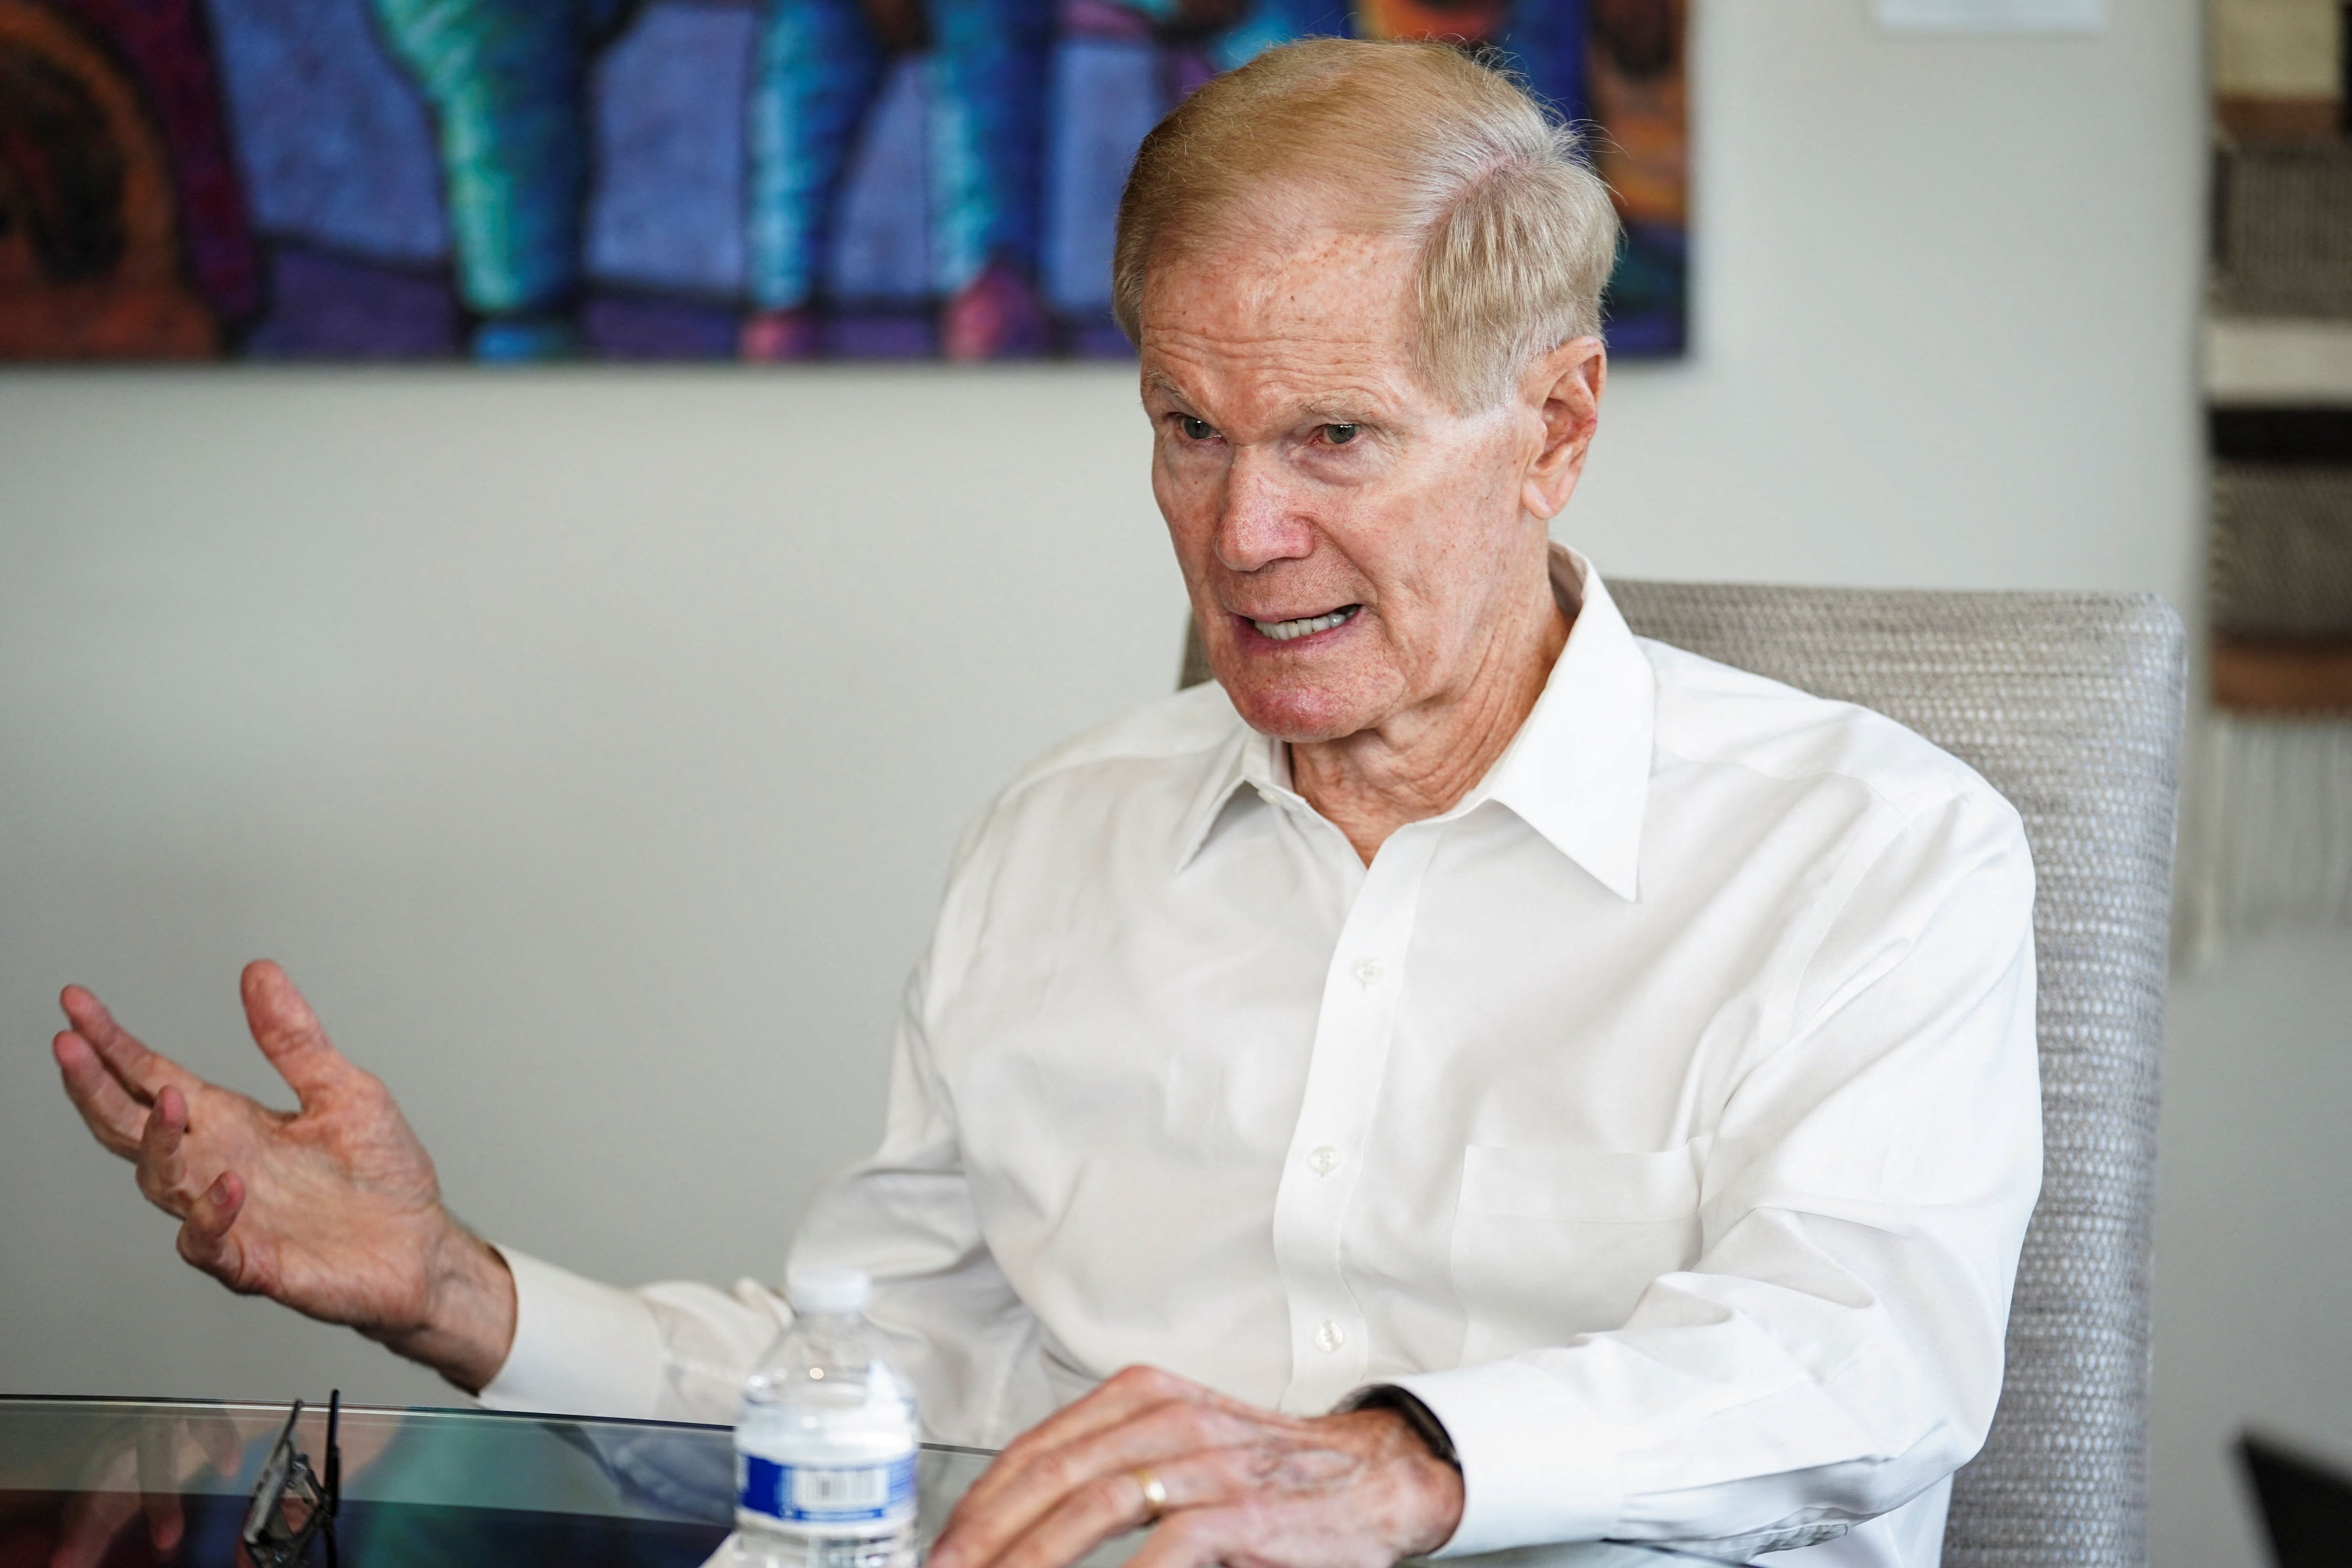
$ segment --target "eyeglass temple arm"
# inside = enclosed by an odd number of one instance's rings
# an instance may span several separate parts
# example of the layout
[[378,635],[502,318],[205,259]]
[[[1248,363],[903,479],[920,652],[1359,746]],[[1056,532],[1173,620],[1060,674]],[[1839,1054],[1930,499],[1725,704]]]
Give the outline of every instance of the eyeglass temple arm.
[[326,1494],[326,1511],[331,1518],[339,1512],[341,1460],[338,1435],[340,1409],[340,1388],[331,1391],[324,1458],[324,1483]]

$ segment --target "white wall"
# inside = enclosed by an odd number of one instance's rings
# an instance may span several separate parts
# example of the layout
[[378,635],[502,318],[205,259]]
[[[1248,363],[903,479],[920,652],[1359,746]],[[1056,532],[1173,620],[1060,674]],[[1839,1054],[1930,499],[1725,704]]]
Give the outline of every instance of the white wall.
[[2197,7],[2189,0],[2115,0],[2108,33],[2090,38],[1890,36],[1868,25],[1864,0],[1721,0],[1702,5],[1696,70],[1700,353],[1686,367],[1622,369],[1611,390],[1601,441],[1565,530],[1620,573],[1840,583],[2158,589],[2191,607],[2201,444],[2193,391],[2193,324],[2201,284],[2203,122]]
[[2225,1451],[2247,1426],[2352,1471],[2352,1343],[2344,1305],[2352,1299],[2352,1249],[2343,1244],[2352,1209],[2352,1157],[2344,1137],[2352,1100],[2352,932],[2274,932],[2176,980],[2172,992],[2160,1149],[2153,1531],[2158,1568],[2252,1568],[2266,1560],[2252,1506]]
[[[288,961],[348,1049],[391,1081],[435,1151],[455,1205],[489,1233],[616,1279],[770,1271],[814,1180],[872,1135],[888,1021],[957,828],[1023,757],[1168,685],[1182,608],[1144,481],[1144,431],[1119,371],[1059,368],[1016,371],[111,371],[0,374],[0,1389],[51,1391],[439,1398],[438,1385],[360,1343],[222,1293],[171,1258],[168,1230],[67,1113],[44,1053],[58,984],[85,979],[198,1071],[266,1089],[234,1009],[236,965],[261,952]],[[1979,39],[1881,36],[1860,0],[1710,0],[1697,30],[1698,353],[1686,364],[1620,369],[1588,483],[1562,530],[1615,573],[1892,584],[2155,589],[2192,601],[2199,465],[2192,372],[2203,129],[2194,0],[2118,0],[2099,38]]]
[[615,1277],[772,1271],[814,1179],[862,1150],[877,1128],[887,1029],[957,831],[995,785],[1044,744],[1167,688],[1183,615],[1116,374],[545,375],[22,375],[0,384],[0,1010],[15,1040],[0,1062],[0,1386],[290,1392],[336,1375],[355,1396],[433,1395],[376,1352],[225,1295],[173,1263],[167,1233],[67,1113],[43,1054],[58,984],[79,977],[196,1070],[259,1092],[268,1082],[235,1008],[237,966],[261,953],[287,962],[346,1048],[393,1083],[440,1162],[451,1201],[490,1234]]

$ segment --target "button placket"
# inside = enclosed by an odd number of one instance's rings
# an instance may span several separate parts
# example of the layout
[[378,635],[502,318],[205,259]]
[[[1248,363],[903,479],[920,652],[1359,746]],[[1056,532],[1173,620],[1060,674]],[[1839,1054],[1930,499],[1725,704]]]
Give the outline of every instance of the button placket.
[[1392,835],[1368,869],[1339,934],[1327,975],[1298,1121],[1275,1205],[1275,1244],[1291,1320],[1294,1369],[1280,1406],[1295,1413],[1320,1413],[1360,1384],[1368,1362],[1369,1333],[1342,1267],[1344,1227],[1354,1188],[1367,1169],[1363,1156],[1402,994],[1402,957],[1408,949],[1423,883],[1441,827],[1415,823]]

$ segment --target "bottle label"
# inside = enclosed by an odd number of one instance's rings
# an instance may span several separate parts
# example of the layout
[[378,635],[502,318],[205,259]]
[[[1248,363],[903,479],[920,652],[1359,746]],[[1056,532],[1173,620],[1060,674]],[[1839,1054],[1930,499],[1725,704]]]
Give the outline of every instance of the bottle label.
[[914,1516],[917,1482],[917,1456],[911,1453],[880,1463],[848,1466],[785,1464],[758,1456],[738,1453],[738,1501],[740,1508],[788,1524],[808,1526],[898,1524]]

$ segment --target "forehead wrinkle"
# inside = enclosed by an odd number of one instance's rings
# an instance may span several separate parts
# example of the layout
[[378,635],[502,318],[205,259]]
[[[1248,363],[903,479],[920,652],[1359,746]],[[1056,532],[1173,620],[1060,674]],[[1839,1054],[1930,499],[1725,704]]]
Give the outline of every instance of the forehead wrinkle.
[[1412,352],[1417,306],[1398,252],[1371,236],[1327,223],[1304,226],[1275,225],[1292,232],[1188,246],[1181,257],[1168,257],[1147,287],[1141,314],[1146,396],[1159,392],[1201,407],[1215,402],[1216,423],[1255,423],[1308,418],[1338,423],[1392,423],[1412,408],[1419,382]]
[[1164,370],[1155,367],[1146,380],[1171,396],[1196,408],[1216,407],[1221,422],[1237,417],[1276,423],[1302,419],[1342,423],[1373,423],[1403,409],[1403,388],[1377,363],[1333,365],[1321,345],[1307,343],[1296,353],[1252,357],[1242,364],[1209,362],[1209,356],[1184,352],[1185,345],[1154,344],[1157,350],[1202,372],[1199,391],[1190,391]]
[[[1344,322],[1289,323],[1256,329],[1233,322],[1200,327],[1146,318],[1147,353],[1215,375],[1247,366],[1254,379],[1333,382],[1373,392],[1393,384],[1399,371],[1397,347],[1376,331],[1318,329],[1352,326]],[[1179,384],[1166,365],[1156,365],[1146,374],[1149,383],[1176,390]]]
[[1395,423],[1410,413],[1412,390],[1405,367],[1393,365],[1370,343],[1333,344],[1327,340],[1285,335],[1254,344],[1262,351],[1235,355],[1221,351],[1223,342],[1200,334],[1174,330],[1150,334],[1149,352],[1191,372],[1198,387],[1190,390],[1163,364],[1146,371],[1146,382],[1194,408],[1215,414],[1212,423],[1281,428],[1299,423]]

